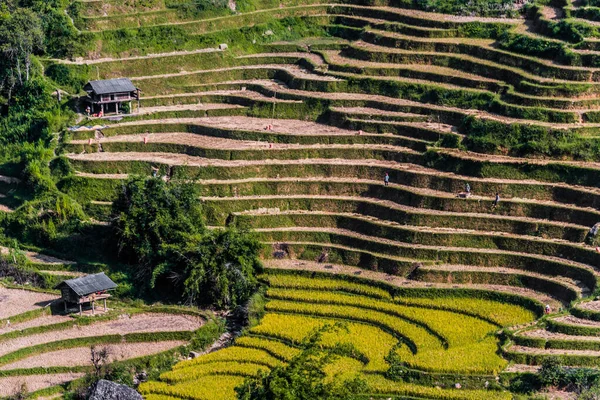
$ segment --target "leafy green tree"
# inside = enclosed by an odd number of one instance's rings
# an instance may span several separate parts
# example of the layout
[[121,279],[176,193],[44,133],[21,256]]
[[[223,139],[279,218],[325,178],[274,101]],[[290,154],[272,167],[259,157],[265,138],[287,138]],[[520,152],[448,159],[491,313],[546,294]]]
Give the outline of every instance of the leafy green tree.
[[2,72],[2,85],[8,93],[9,103],[12,96],[13,91],[17,86],[23,86],[31,77],[32,57],[35,52],[43,51],[44,35],[39,17],[31,10],[24,8],[18,8],[10,10],[5,6],[1,9],[0,16],[0,53],[2,56],[2,65],[0,65],[0,72]]
[[132,266],[134,279],[143,290],[152,289],[164,299],[183,300],[190,304],[201,305],[211,305],[221,308],[233,307],[245,303],[258,287],[256,275],[262,268],[258,258],[260,243],[247,232],[231,228],[223,230],[206,230],[196,185],[180,181],[166,182],[159,178],[144,178],[139,176],[130,178],[118,191],[117,199],[113,204],[112,226],[120,258]]
[[118,191],[117,197],[112,206],[112,225],[120,258],[135,267],[135,279],[148,288],[153,288],[157,278],[166,271],[165,258],[167,252],[182,252],[187,242],[194,241],[193,237],[205,231],[196,188],[191,184],[166,182],[158,178],[147,178],[136,176],[130,178]]
[[209,304],[222,308],[233,307],[245,303],[256,290],[259,285],[255,275],[263,269],[257,257],[260,249],[260,243],[247,232],[231,228],[224,230],[215,230],[207,232],[198,243],[193,245],[182,259],[186,261],[184,288],[184,295],[188,303],[201,305]]
[[238,400],[351,400],[359,398],[359,394],[367,392],[368,388],[366,382],[358,377],[350,380],[345,380],[334,377],[328,377],[325,371],[325,367],[333,362],[341,355],[349,355],[354,351],[344,346],[334,346],[333,348],[323,349],[320,342],[323,333],[329,331],[340,329],[336,326],[327,325],[306,337],[302,344],[303,350],[286,365],[274,368],[268,373],[263,374],[257,377],[249,378],[240,386],[236,390]]

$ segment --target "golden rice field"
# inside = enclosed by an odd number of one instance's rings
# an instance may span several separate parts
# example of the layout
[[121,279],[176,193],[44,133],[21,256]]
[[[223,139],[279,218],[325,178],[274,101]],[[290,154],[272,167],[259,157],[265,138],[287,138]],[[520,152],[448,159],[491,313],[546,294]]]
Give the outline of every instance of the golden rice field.
[[[349,281],[341,277],[311,277],[270,272],[262,278],[268,283],[266,313],[262,321],[236,340],[232,346],[177,364],[171,371],[161,374],[160,381],[143,383],[139,389],[147,399],[165,400],[169,397],[197,399],[236,399],[234,388],[243,383],[244,378],[267,372],[272,368],[283,365],[300,353],[303,340],[312,333],[327,325],[337,325],[340,329],[323,331],[320,342],[324,349],[340,344],[351,345],[355,350],[355,355],[341,357],[326,367],[327,376],[350,380],[356,376],[363,377],[373,394],[442,399],[507,399],[511,396],[506,392],[464,386],[460,389],[394,381],[386,378],[385,373],[389,366],[386,358],[392,351],[396,352],[406,367],[421,372],[454,374],[458,376],[486,375],[491,379],[506,367],[507,361],[498,354],[500,341],[496,334],[501,326],[511,326],[534,321],[535,313],[520,306],[487,299],[467,298],[401,297],[383,287]],[[486,319],[475,317],[476,313],[488,314]]]

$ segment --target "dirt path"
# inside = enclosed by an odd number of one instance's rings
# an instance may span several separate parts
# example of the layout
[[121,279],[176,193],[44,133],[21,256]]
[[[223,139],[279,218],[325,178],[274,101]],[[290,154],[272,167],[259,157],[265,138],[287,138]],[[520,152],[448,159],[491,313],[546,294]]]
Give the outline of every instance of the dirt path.
[[72,381],[83,376],[83,373],[65,373],[61,374],[57,374],[35,375],[0,378],[0,397],[6,397],[14,395],[18,393],[22,385],[25,384],[27,392],[31,392]]
[[[90,347],[82,347],[77,348],[48,352],[23,359],[13,363],[2,366],[0,370],[6,370],[26,368],[45,368],[59,366],[71,367],[92,365],[90,357]],[[112,344],[98,347],[108,349],[110,362],[120,361],[159,353],[184,345],[186,341],[164,341],[166,342]]]
[[4,319],[45,306],[58,298],[57,295],[36,292],[18,289],[8,289],[0,286],[0,319]]
[[285,260],[264,260],[263,262],[267,268],[290,270],[299,270],[323,272],[334,274],[357,276],[364,278],[387,283],[397,287],[436,288],[466,288],[490,290],[514,294],[535,299],[545,304],[549,304],[555,307],[562,306],[556,300],[542,293],[523,288],[495,285],[444,284],[423,282],[408,280],[402,277],[391,275],[385,273],[359,269],[361,268],[343,265],[327,263],[322,263],[300,260],[283,259]]
[[203,323],[202,318],[184,315],[154,314],[140,314],[115,320],[97,323],[92,325],[84,326],[74,326],[70,329],[27,336],[0,342],[0,356],[26,347],[63,340],[84,337],[91,337],[107,335],[122,335],[130,333],[153,332],[192,331],[198,329]]

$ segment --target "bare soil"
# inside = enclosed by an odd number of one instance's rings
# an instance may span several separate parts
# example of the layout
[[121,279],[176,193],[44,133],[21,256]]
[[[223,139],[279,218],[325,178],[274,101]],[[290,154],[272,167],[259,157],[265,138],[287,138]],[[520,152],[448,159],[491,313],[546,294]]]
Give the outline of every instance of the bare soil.
[[72,318],[68,316],[54,315],[44,315],[44,316],[27,321],[19,323],[12,323],[8,325],[5,320],[0,323],[0,335],[15,331],[20,331],[24,329],[35,327],[50,325],[67,321],[72,320]]
[[538,330],[534,330],[521,332],[520,335],[525,336],[538,338],[551,339],[573,341],[585,341],[600,342],[600,337],[594,336],[578,336],[564,334],[560,333],[552,332],[545,330],[540,329]]
[[42,307],[46,306],[59,297],[57,295],[42,293],[19,289],[8,289],[0,286],[0,319],[5,319],[10,317],[16,315]]
[[600,301],[596,300],[597,301],[592,301],[580,303],[576,306],[577,308],[589,310],[594,311],[600,311]]
[[0,396],[5,397],[11,396],[17,394],[20,390],[23,384],[25,384],[27,392],[31,392],[69,382],[81,377],[85,374],[81,373],[63,373],[61,374],[55,374],[35,375],[0,378]]
[[[190,133],[150,133],[148,134],[140,134],[113,136],[101,138],[96,140],[97,143],[144,143],[145,137],[148,143],[159,143],[178,144],[203,148],[213,149],[242,150],[258,150],[273,151],[289,149],[354,149],[358,148],[363,149],[375,149],[397,151],[409,150],[403,147],[386,144],[308,144],[282,143],[273,143],[257,141],[239,140],[225,138],[206,136]],[[88,140],[76,140],[71,143],[78,144],[87,144]],[[267,153],[264,154],[268,157]]]
[[[292,135],[356,135],[357,131],[339,128],[334,126],[307,121],[291,119],[258,118],[242,116],[227,116],[225,117],[187,118],[171,119],[160,119],[141,121],[125,122],[114,126],[118,128],[120,126],[138,126],[162,124],[175,123],[183,123],[222,129],[274,133],[280,133]],[[271,128],[266,130],[270,124]],[[81,141],[70,141],[76,143]]]
[[[90,347],[82,347],[50,352],[26,358],[13,363],[2,366],[0,370],[6,370],[26,368],[47,367],[64,366],[68,367],[92,365],[90,357]],[[110,362],[125,360],[160,353],[183,345],[187,342],[181,341],[167,341],[160,342],[113,344],[99,347],[104,347],[108,349]]]
[[600,328],[600,321],[594,321],[586,319],[578,318],[574,316],[570,315],[566,315],[568,316],[564,316],[556,318],[555,321],[573,325],[581,325]]
[[203,323],[202,318],[184,315],[178,315],[160,314],[146,314],[134,315],[130,317],[124,316],[116,320],[108,321],[86,326],[78,326],[74,324],[73,328],[64,330],[33,335],[13,339],[0,342],[0,355],[4,355],[22,348],[57,341],[82,337],[91,337],[107,335],[122,335],[130,333],[152,332],[192,331],[199,328]]
[[211,103],[209,104],[195,104],[179,105],[163,106],[145,107],[141,107],[139,113],[141,115],[163,112],[175,111],[190,110],[195,110],[199,111],[204,110],[231,109],[245,108],[238,105],[227,104]]
[[554,349],[548,349],[534,348],[514,345],[509,348],[509,350],[514,352],[521,353],[533,354],[546,355],[572,355],[591,356],[595,356],[600,357],[600,351],[582,350],[576,350]]

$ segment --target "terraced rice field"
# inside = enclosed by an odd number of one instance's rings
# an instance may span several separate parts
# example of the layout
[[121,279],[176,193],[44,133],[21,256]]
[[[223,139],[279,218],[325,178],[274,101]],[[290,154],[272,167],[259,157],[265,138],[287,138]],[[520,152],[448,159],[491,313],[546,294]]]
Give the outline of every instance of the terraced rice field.
[[[219,380],[241,382],[238,377],[251,376],[289,361],[300,352],[299,346],[310,333],[326,325],[343,324],[343,330],[326,332],[320,341],[324,347],[340,344],[353,345],[355,358],[342,357],[328,368],[331,374],[342,370],[347,378],[357,374],[366,379],[373,393],[385,395],[397,395],[454,399],[481,398],[511,398],[507,393],[484,390],[483,382],[476,384],[464,382],[461,391],[449,389],[456,383],[443,378],[443,373],[456,373],[490,380],[508,364],[498,353],[498,340],[494,334],[500,326],[526,324],[537,318],[534,312],[519,305],[490,299],[480,292],[480,298],[454,296],[450,290],[444,298],[433,298],[425,294],[431,290],[406,289],[399,295],[394,292],[397,287],[387,284],[373,286],[370,280],[360,281],[328,277],[319,278],[309,275],[282,274],[275,269],[263,278],[269,283],[267,313],[260,323],[239,339],[231,347],[188,361],[180,362],[172,371],[161,374],[161,381],[141,384],[140,391],[147,396],[160,395],[202,399],[207,397],[206,389],[195,383],[206,382],[211,375],[217,375]],[[389,367],[386,358],[390,352],[396,352],[408,368],[436,375],[447,389],[441,391],[424,385],[395,382],[385,378],[384,373]],[[232,388],[226,385],[217,398],[235,398]],[[519,298],[507,296],[514,301]]]
[[105,313],[100,310],[95,317],[86,312],[83,316],[60,315],[56,309],[62,310],[62,304],[54,304],[58,299],[58,294],[35,292],[19,289],[10,289],[0,286],[1,311],[0,324],[0,397],[12,396],[19,392],[24,383],[28,392],[49,393],[61,393],[62,386],[83,376],[91,369],[90,347],[94,345],[99,349],[108,349],[108,363],[122,362],[172,351],[188,343],[194,332],[204,324],[205,319],[196,313],[170,313],[168,308],[156,313],[149,309],[112,309]]
[[[99,222],[107,220],[116,189],[131,174],[151,175],[154,167],[164,179],[197,179],[209,225],[239,224],[253,228],[262,242],[270,297],[265,319],[231,347],[178,365],[173,371],[139,388],[147,399],[233,399],[233,389],[247,377],[285,363],[298,353],[297,342],[314,328],[340,320],[349,326],[342,339],[357,346],[365,358],[340,360],[343,369],[365,376],[374,394],[451,399],[509,398],[507,393],[490,391],[468,379],[477,374],[492,380],[511,363],[539,365],[546,356],[562,354],[570,365],[598,365],[600,346],[600,305],[582,301],[597,289],[600,252],[584,242],[590,228],[600,220],[600,162],[584,150],[598,144],[600,76],[598,38],[592,32],[576,46],[551,34],[560,17],[590,24],[592,10],[568,3],[561,11],[537,5],[526,19],[463,17],[406,9],[382,1],[373,6],[298,1],[263,2],[203,17],[181,16],[170,2],[154,1],[149,5],[96,0],[79,2],[74,24],[89,37],[90,51],[76,60],[43,60],[48,70],[59,65],[84,80],[129,77],[142,91],[140,109],[116,119],[81,121],[82,125],[106,124],[105,129],[81,128],[64,135],[64,155],[76,171],[57,186],[83,203]],[[407,366],[421,373],[454,373],[464,378],[463,389],[434,390],[431,386],[387,381],[384,356],[400,341],[399,354]],[[529,54],[507,44],[503,35],[558,43],[575,61],[570,63],[547,54]],[[548,154],[535,139],[568,137],[580,147],[576,153]],[[545,329],[528,323],[541,316],[545,304],[564,314],[551,316]],[[177,29],[177,39],[155,42],[145,40],[148,31],[171,39],[165,27]],[[502,348],[494,333],[507,326],[510,339]],[[509,151],[510,139],[531,137],[526,146]],[[478,142],[482,131],[496,133],[494,144]],[[370,279],[372,284],[354,282],[347,276]],[[300,278],[276,272],[304,271]],[[464,197],[465,184],[469,183],[473,193]],[[325,279],[320,273],[336,274],[336,279]],[[497,207],[492,205],[497,192],[501,199]],[[389,173],[389,186],[383,184],[384,174]]]

